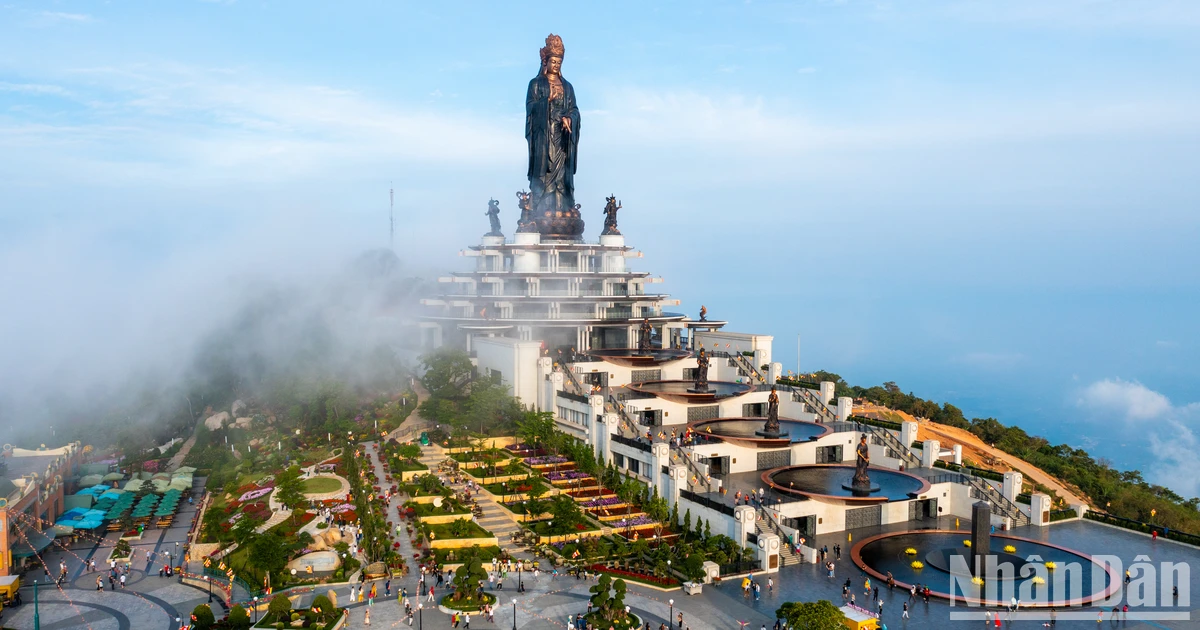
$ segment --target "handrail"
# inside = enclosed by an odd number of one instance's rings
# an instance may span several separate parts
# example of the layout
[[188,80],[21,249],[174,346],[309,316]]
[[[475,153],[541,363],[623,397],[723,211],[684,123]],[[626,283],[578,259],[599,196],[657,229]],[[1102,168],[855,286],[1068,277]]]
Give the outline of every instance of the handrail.
[[800,391],[802,401],[811,406],[818,415],[823,417],[828,421],[836,421],[837,417],[822,400],[815,395],[811,390],[801,388]]
[[588,391],[584,389],[580,382],[576,378],[573,368],[564,365],[562,369],[566,373],[571,384],[575,389],[574,393],[577,395],[586,396],[588,395]]
[[858,423],[870,433],[880,438],[884,445],[890,448],[897,453],[900,457],[910,468],[921,466],[921,459],[915,456],[910,449],[898,440],[889,430],[866,424]]
[[682,446],[678,446],[673,449],[678,451],[681,458],[685,461],[687,466],[691,472],[696,478],[696,482],[691,485],[700,486],[702,482],[709,492],[713,492],[713,482],[707,472],[700,469],[698,464],[690,457],[688,456],[688,452],[684,450]]
[[[610,391],[608,398],[605,402],[605,410],[611,413],[617,413],[621,418],[621,422],[617,423],[619,429],[625,428],[635,438],[640,436],[640,432],[635,429],[633,420],[626,412],[623,406],[614,398]],[[612,410],[608,411],[611,406]]]
[[984,480],[971,474],[965,474],[969,484],[990,500],[1002,516],[1013,519],[1016,524],[1020,525],[1029,524],[1031,520],[1018,505],[1010,500]]

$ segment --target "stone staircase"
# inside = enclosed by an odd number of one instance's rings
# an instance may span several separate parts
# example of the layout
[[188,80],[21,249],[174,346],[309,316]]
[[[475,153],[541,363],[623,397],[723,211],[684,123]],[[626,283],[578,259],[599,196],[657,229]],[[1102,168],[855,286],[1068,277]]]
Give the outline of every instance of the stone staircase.
[[1017,527],[1031,524],[1031,518],[1016,504],[1005,497],[990,484],[986,480],[967,474],[963,474],[969,485],[975,490],[974,495],[982,498],[990,503],[997,514],[1012,519],[1013,525]]
[[756,534],[760,535],[769,534],[775,534],[780,536],[780,564],[784,567],[797,564],[801,564],[803,561],[801,557],[795,553],[793,547],[788,542],[787,537],[776,531],[771,527],[764,528],[765,521],[756,520]]
[[837,421],[837,416],[812,390],[802,387],[792,389],[794,396],[798,395],[798,401],[803,402],[818,415],[819,421],[829,423]]
[[279,511],[275,511],[269,519],[255,529],[256,533],[261,534],[278,525],[290,517],[292,513],[290,510],[280,509]]

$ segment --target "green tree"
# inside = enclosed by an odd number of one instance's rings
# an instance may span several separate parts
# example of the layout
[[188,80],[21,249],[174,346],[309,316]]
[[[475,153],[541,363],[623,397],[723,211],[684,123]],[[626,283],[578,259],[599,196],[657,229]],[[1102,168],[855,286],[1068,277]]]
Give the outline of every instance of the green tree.
[[243,630],[250,627],[252,623],[251,619],[246,609],[239,605],[234,605],[230,610],[228,617],[227,623],[229,627],[238,630]]
[[845,616],[836,606],[827,600],[821,600],[814,602],[787,602],[776,611],[776,617],[785,620],[789,628],[797,630],[841,630],[844,626]]
[[306,501],[302,491],[302,483],[300,479],[300,470],[298,466],[291,466],[277,475],[275,497],[277,501],[293,512],[291,516],[294,523],[297,518],[300,510]]
[[269,531],[255,538],[251,543],[249,558],[254,565],[260,569],[273,573],[277,572],[283,569],[288,559],[287,544],[276,532]]
[[327,622],[332,620],[336,614],[336,608],[331,600],[326,595],[318,595],[313,600],[311,608],[316,612],[319,620],[323,622]]
[[453,597],[454,602],[471,598],[480,588],[480,582],[487,579],[488,575],[483,569],[481,559],[476,555],[471,556],[455,572],[453,580],[455,591]]
[[444,347],[439,350],[421,357],[421,362],[425,371],[421,377],[422,383],[434,398],[450,399],[460,397],[462,388],[470,381],[474,368],[467,353],[460,350]]
[[268,611],[275,621],[284,621],[285,623],[289,620],[292,609],[290,601],[285,595],[276,595],[270,602],[268,606]]
[[568,495],[557,495],[551,499],[548,511],[553,515],[553,530],[557,532],[569,532],[573,530],[576,524],[583,522],[583,514],[576,501]]
[[192,627],[198,630],[209,630],[215,623],[215,617],[210,607],[206,604],[201,604],[194,608],[191,615],[192,623]]

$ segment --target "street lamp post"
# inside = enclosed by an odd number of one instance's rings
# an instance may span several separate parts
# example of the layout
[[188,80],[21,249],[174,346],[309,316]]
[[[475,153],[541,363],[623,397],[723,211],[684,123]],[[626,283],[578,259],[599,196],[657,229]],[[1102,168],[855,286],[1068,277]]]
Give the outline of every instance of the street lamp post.
[[34,582],[34,602],[35,606],[34,619],[34,630],[40,630],[40,625],[39,602],[38,593],[39,585],[37,579]]
[[513,598],[512,602],[514,618],[513,621],[513,630],[517,630],[516,617],[516,611],[517,599]]
[[668,627],[672,627],[674,624],[674,620],[673,605],[674,603],[673,599],[669,599],[669,603],[670,609],[668,620]]
[[212,603],[213,599],[212,597],[211,578],[208,576],[204,576],[207,585],[208,591],[208,603]]
[[419,603],[418,605],[419,617],[419,621],[418,630],[423,630],[423,603]]
[[254,622],[257,626],[258,620],[258,613],[257,608],[258,596],[253,596],[254,616]]
[[518,565],[518,573],[519,579],[518,592],[524,592],[522,573],[523,561],[519,560]]

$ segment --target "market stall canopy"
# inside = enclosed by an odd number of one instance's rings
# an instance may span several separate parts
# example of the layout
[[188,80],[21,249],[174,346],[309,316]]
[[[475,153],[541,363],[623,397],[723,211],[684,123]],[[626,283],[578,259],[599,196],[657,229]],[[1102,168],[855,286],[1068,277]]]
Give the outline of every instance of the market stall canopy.
[[[94,474],[84,476],[79,479],[79,486],[94,486],[103,483],[103,475]],[[79,492],[83,493],[84,491]]]
[[119,481],[124,480],[125,476],[126,475],[116,472],[105,474],[102,479],[109,482],[114,481]]
[[40,531],[29,529],[23,529],[23,536],[17,535],[18,541],[11,548],[11,554],[14,559],[21,559],[35,556],[39,554],[50,545],[52,541],[52,537]]

